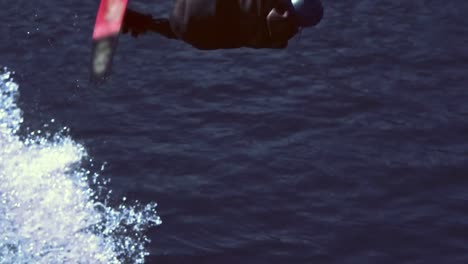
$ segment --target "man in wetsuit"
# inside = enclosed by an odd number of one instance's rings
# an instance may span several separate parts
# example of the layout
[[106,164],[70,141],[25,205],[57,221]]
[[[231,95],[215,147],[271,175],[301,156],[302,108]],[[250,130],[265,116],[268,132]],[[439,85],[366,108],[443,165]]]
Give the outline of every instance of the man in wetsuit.
[[199,49],[205,50],[247,47],[254,48],[285,48],[289,41],[301,28],[315,26],[323,17],[323,8],[320,0],[175,0],[174,7],[169,19],[154,19],[149,15],[139,13],[130,9],[126,10],[122,29],[123,33],[130,32],[134,37],[147,32],[155,32],[169,38],[182,40]]

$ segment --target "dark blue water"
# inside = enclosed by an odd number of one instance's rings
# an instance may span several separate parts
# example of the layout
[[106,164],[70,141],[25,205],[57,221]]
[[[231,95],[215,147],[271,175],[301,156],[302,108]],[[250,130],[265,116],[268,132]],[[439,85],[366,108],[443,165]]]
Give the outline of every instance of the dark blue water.
[[[325,17],[317,28],[304,30],[285,50],[252,50],[198,51],[185,44],[152,34],[135,39],[125,35],[121,36],[111,81],[101,86],[90,86],[88,80],[92,29],[98,1],[18,1],[2,1],[0,36],[0,64],[15,71],[15,81],[21,86],[19,104],[24,113],[24,128],[36,129],[52,117],[57,127],[69,126],[71,137],[84,146],[95,162],[107,164],[103,174],[112,180],[110,185],[116,195],[143,202],[157,202],[163,224],[147,232],[150,238],[148,263],[340,263],[468,263],[468,33],[468,1],[387,0],[325,1]],[[162,17],[169,12],[172,1],[131,1],[130,6]]]

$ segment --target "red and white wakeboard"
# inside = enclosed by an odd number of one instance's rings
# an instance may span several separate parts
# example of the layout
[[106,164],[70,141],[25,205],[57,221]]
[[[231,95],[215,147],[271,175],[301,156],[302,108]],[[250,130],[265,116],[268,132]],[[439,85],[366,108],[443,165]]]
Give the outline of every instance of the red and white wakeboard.
[[112,60],[118,41],[118,36],[119,36],[128,0],[101,0],[97,15],[92,38],[93,38],[93,45],[91,67],[91,82],[102,82],[107,79],[111,71]]

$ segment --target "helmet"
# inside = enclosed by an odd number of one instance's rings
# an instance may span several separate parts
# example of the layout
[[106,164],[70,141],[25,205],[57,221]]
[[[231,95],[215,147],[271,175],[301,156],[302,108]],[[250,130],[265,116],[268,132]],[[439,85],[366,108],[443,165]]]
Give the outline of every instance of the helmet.
[[323,16],[323,8],[320,0],[290,0],[294,8],[295,13],[298,18],[300,27],[306,27],[313,26],[319,23]]

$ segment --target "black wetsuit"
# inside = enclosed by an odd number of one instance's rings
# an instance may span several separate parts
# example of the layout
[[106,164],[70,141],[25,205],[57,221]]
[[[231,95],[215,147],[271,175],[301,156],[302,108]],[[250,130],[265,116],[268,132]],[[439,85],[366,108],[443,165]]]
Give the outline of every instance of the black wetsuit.
[[231,48],[246,47],[260,48],[271,46],[266,22],[266,17],[275,4],[276,0],[176,0],[170,19],[171,28],[177,37],[189,43],[195,47],[201,49]]
[[180,39],[199,49],[218,49],[246,47],[257,48],[283,48],[287,46],[288,39],[280,41],[273,42],[270,38],[267,26],[266,17],[279,0],[175,0],[173,11],[171,13],[169,19],[154,19],[149,15],[144,15],[128,9],[125,16],[123,30],[125,32],[130,30],[135,35],[148,31],[155,31],[169,38],[175,38]]

